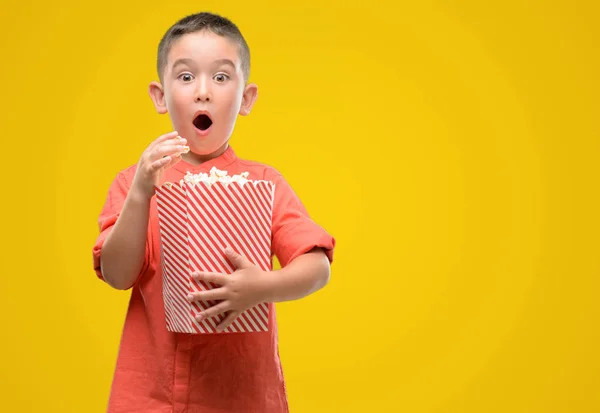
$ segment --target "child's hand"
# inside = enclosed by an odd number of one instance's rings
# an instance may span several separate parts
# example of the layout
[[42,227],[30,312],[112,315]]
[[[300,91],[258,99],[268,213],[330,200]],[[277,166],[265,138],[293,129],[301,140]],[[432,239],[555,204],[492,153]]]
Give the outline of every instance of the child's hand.
[[132,188],[144,196],[150,198],[154,195],[155,186],[160,185],[160,179],[164,171],[172,166],[181,160],[181,154],[185,152],[187,148],[184,146],[188,142],[183,138],[179,137],[176,131],[161,136],[151,143],[143,153],[139,161],[133,183]]
[[191,274],[194,279],[206,282],[210,282],[220,285],[221,287],[206,291],[191,293],[188,297],[189,302],[211,300],[221,302],[204,311],[195,318],[199,321],[224,313],[229,312],[225,319],[217,326],[217,331],[220,332],[227,328],[241,313],[254,306],[267,300],[270,284],[269,272],[264,271],[245,258],[230,249],[225,249],[226,257],[234,264],[236,271],[231,274],[226,274],[206,272],[198,272]]

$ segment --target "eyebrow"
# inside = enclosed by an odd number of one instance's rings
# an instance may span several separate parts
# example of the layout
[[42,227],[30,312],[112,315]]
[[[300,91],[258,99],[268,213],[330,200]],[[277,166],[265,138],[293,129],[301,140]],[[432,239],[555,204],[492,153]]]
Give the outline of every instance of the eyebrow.
[[224,65],[228,65],[232,67],[235,71],[236,67],[235,64],[230,59],[226,59],[219,59],[215,61],[215,65],[216,64],[219,66]]
[[172,67],[174,68],[181,64],[191,66],[195,65],[194,64],[193,60],[188,58],[180,58],[175,61]]
[[[174,63],[172,67],[172,68],[176,68],[179,65],[185,65],[191,66],[195,65],[193,59],[187,58],[178,58]],[[214,62],[217,66],[227,65],[231,66],[235,71],[236,67],[234,63],[234,62],[229,59],[223,58],[225,59],[219,59]]]

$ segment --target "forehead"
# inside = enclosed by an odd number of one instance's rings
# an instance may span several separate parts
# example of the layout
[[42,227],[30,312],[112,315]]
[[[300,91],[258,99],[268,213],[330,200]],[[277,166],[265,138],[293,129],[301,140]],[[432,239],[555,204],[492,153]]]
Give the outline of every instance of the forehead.
[[171,67],[176,60],[184,58],[191,59],[199,63],[205,62],[208,63],[215,60],[224,59],[228,59],[232,61],[239,67],[240,60],[238,50],[238,45],[230,39],[213,33],[207,30],[183,35],[172,44],[167,57],[167,66]]

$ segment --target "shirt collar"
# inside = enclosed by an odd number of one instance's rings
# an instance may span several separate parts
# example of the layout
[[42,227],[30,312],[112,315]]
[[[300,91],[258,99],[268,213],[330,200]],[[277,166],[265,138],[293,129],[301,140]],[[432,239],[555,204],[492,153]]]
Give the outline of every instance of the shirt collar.
[[202,172],[209,172],[212,167],[215,167],[222,170],[229,165],[235,161],[237,157],[232,147],[228,145],[227,149],[222,154],[217,157],[198,165],[194,165],[182,160],[172,167],[185,175],[188,171],[195,174]]

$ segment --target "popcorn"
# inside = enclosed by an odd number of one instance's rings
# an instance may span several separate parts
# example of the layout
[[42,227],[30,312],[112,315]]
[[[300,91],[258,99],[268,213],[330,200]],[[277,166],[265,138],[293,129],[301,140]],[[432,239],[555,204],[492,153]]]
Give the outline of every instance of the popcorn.
[[203,172],[196,174],[192,174],[189,170],[181,181],[180,179],[180,185],[184,185],[185,183],[195,185],[202,183],[210,186],[218,182],[227,185],[234,183],[236,183],[242,186],[250,181],[248,178],[250,172],[244,172],[240,174],[230,176],[227,172],[214,167],[213,167],[208,174]]

